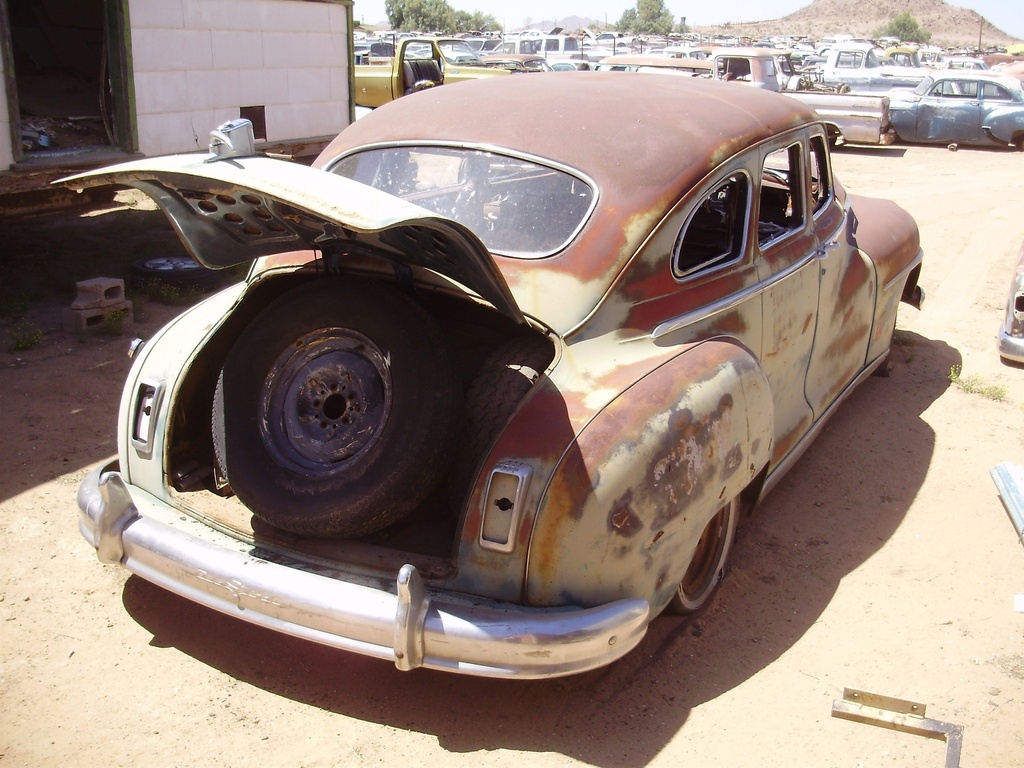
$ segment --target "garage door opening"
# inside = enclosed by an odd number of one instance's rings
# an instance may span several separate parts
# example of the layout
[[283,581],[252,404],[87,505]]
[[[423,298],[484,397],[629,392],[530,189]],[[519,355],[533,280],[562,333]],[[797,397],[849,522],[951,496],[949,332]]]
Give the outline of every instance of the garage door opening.
[[120,70],[123,59],[122,5],[113,0],[8,0],[9,61],[13,64],[14,94],[8,93],[14,132],[14,160],[67,162],[75,156],[114,150],[128,150],[128,130],[120,118],[124,78]]

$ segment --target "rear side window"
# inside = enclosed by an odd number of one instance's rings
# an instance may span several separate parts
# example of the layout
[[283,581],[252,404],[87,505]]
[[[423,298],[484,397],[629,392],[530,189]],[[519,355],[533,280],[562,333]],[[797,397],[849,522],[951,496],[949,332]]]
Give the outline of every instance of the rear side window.
[[837,68],[859,68],[863,60],[863,56],[862,52],[844,51],[838,54],[835,66]]
[[827,205],[831,196],[831,181],[828,156],[824,138],[820,136],[814,136],[811,140],[811,150],[809,159],[810,173],[812,215],[815,215]]
[[718,78],[728,80],[751,80],[751,70],[749,61],[741,57],[720,57],[717,61],[717,74]]
[[795,144],[768,154],[763,165],[760,192],[758,222],[758,242],[763,246],[792,232],[802,229],[805,221],[801,164],[801,144]]
[[731,262],[743,254],[745,228],[750,206],[750,185],[748,177],[741,173],[736,173],[721,181],[698,204],[687,220],[675,244],[673,255],[673,271],[677,277],[683,277]]
[[983,99],[993,101],[1012,101],[1012,94],[1000,85],[993,83],[983,83]]

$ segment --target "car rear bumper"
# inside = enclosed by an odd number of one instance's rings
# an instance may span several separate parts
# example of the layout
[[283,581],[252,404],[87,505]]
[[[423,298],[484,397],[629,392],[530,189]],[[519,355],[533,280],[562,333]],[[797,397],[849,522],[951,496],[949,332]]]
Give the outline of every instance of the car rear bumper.
[[1024,363],[1024,338],[1017,336],[1012,336],[1005,328],[1001,330],[998,343],[998,349],[1000,357],[1013,362]]
[[288,561],[187,517],[142,490],[128,485],[112,463],[95,468],[79,488],[80,530],[103,562],[120,564],[145,579],[196,602],[263,627],[338,648],[392,661],[402,670],[424,667],[479,676],[539,678],[571,674],[606,665],[633,649],[643,637],[649,620],[649,605],[644,599],[626,599],[587,609],[529,608],[428,590],[413,565],[403,566],[393,584],[356,579],[331,568]]

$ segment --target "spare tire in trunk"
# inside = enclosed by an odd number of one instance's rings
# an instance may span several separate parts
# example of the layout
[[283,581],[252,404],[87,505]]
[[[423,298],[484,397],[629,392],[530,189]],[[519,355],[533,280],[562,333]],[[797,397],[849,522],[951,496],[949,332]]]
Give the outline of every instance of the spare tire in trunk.
[[389,284],[365,278],[320,278],[286,293],[267,306],[241,334],[227,356],[216,390],[213,412],[213,433],[217,458],[236,496],[259,518],[288,532],[317,537],[360,537],[394,523],[421,503],[444,475],[451,457],[461,404],[456,368],[437,323],[418,303]]

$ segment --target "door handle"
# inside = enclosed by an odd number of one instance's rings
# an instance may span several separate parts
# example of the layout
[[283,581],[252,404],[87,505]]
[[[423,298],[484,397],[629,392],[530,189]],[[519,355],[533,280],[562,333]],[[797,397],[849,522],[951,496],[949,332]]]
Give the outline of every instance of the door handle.
[[817,259],[824,259],[828,254],[828,252],[833,250],[839,246],[839,241],[831,241],[833,242],[826,243],[819,246],[814,253],[814,257]]

